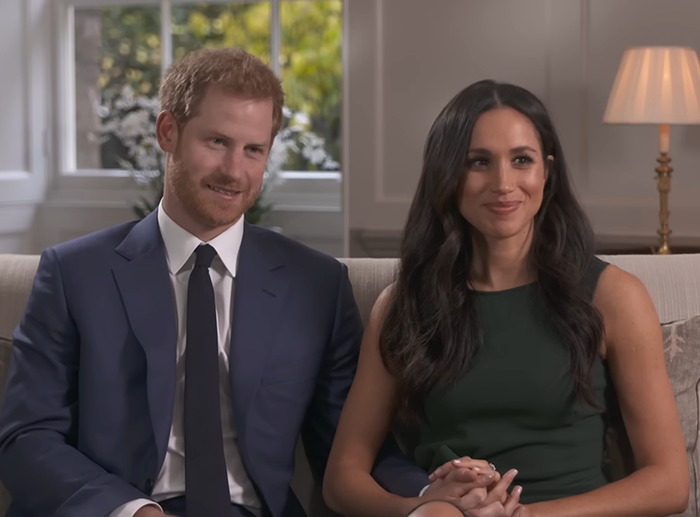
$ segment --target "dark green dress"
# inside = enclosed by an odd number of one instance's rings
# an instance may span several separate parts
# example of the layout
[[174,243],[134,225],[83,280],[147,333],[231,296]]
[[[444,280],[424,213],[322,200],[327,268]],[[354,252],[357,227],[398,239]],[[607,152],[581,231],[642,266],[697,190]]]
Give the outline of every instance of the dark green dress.
[[[593,373],[593,390],[600,407],[595,408],[574,398],[572,377],[569,372],[569,352],[552,323],[550,314],[539,297],[536,283],[497,292],[474,292],[485,342],[470,372],[449,390],[437,389],[426,400],[426,417],[415,454],[418,464],[429,471],[452,459],[467,456],[492,462],[501,474],[514,467],[520,471],[514,482],[523,486],[522,502],[527,503],[564,497],[589,491],[607,483],[602,468],[606,402],[610,385],[606,367],[601,359],[596,361]],[[592,295],[601,272],[607,264],[597,259],[586,281]]]

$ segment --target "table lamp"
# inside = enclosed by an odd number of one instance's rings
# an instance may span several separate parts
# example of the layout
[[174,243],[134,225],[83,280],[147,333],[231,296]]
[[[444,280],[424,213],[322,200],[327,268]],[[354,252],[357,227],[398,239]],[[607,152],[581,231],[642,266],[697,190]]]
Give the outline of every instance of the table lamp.
[[659,124],[659,165],[655,168],[660,199],[659,222],[660,220],[658,254],[670,254],[669,239],[670,234],[668,196],[670,190],[672,169],[669,165],[670,124],[700,124],[700,65],[695,50],[687,47],[634,47],[624,52],[609,98],[603,119],[604,123],[619,124]]

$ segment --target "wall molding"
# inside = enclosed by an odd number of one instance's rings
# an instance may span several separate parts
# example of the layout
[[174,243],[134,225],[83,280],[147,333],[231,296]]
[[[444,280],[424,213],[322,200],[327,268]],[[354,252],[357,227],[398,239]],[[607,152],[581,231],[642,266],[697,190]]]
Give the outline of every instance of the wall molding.
[[583,189],[588,189],[590,182],[590,162],[589,158],[590,146],[588,127],[588,117],[590,101],[590,78],[589,80],[590,68],[589,64],[590,58],[590,33],[591,29],[590,10],[590,0],[581,0],[580,5],[580,51],[581,55],[580,62],[580,77],[579,118],[579,124],[580,146],[578,159],[579,171],[578,179],[580,184]]
[[375,202],[393,205],[401,205],[410,204],[412,200],[410,196],[392,195],[387,193],[385,172],[386,168],[385,157],[385,115],[384,111],[385,89],[385,29],[386,17],[384,12],[385,6],[385,0],[375,0],[376,20],[376,35],[375,72],[375,130],[376,134],[375,145],[374,181],[375,179],[374,198]]

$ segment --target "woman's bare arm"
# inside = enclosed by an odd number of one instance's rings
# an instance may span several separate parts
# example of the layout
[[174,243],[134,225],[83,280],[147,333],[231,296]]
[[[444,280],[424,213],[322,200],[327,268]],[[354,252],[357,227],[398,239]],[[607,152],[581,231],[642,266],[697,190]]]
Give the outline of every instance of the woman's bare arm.
[[[346,516],[359,516],[404,517],[420,504],[429,500],[449,500],[465,509],[477,506],[487,497],[485,487],[494,479],[470,473],[465,469],[457,470],[450,476],[433,486],[421,497],[402,497],[389,493],[377,484],[370,473],[380,447],[389,432],[396,413],[396,381],[385,368],[379,352],[379,334],[391,292],[390,286],[379,297],[373,308],[362,342],[357,372],[342,412],[339,424],[325,473],[323,488],[324,499],[332,509]],[[496,509],[487,509],[483,517],[499,517],[507,514]],[[517,498],[509,506],[516,507]]]
[[604,270],[600,278],[593,303],[603,316],[605,336],[602,352],[608,363],[620,405],[621,412],[633,451],[637,470],[627,477],[585,494],[526,506],[526,515],[541,517],[558,516],[580,517],[665,516],[683,511],[687,507],[689,486],[687,458],[677,410],[665,366],[662,335],[658,315],[645,287],[639,279],[612,265]]

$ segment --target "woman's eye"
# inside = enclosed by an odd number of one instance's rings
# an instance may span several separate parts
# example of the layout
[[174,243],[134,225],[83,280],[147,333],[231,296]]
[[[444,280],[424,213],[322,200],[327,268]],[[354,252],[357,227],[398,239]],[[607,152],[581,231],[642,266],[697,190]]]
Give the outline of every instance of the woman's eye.
[[211,141],[214,145],[219,146],[224,145],[224,140],[220,138],[212,138]]
[[529,156],[525,155],[521,156],[518,156],[513,159],[513,163],[516,165],[528,165],[533,163],[533,159]]
[[468,159],[468,164],[469,168],[482,168],[487,166],[489,161],[485,158],[481,157],[476,157],[469,160]]

